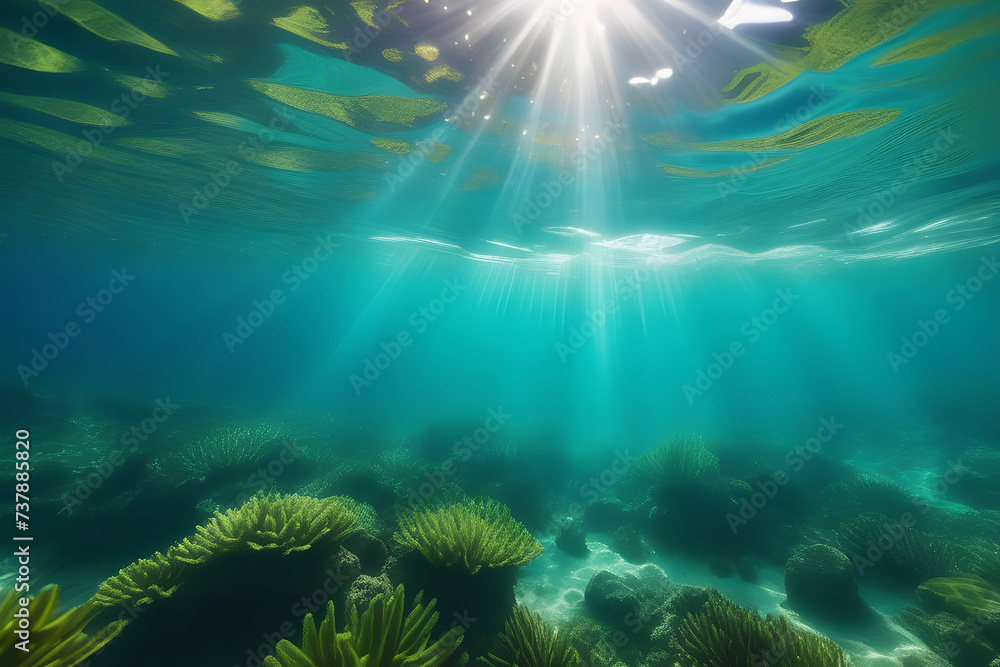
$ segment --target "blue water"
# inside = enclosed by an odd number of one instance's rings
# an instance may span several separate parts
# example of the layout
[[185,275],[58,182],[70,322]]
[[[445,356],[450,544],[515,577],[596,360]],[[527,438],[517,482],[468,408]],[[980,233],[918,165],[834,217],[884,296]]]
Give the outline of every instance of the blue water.
[[[39,19],[38,6],[18,1],[0,10],[0,423],[8,443],[1,478],[13,488],[14,442],[31,432],[32,596],[48,583],[62,586],[63,606],[84,604],[115,571],[162,550],[257,491],[349,496],[372,506],[365,535],[390,550],[388,562],[359,549],[364,573],[407,585],[407,600],[422,586],[447,607],[486,578],[498,616],[469,631],[474,659],[501,628],[514,601],[566,634],[597,618],[609,637],[615,627],[593,602],[592,577],[602,571],[715,588],[741,605],[780,614],[835,639],[859,666],[918,665],[904,660],[907,650],[940,654],[957,667],[978,667],[980,658],[947,654],[899,612],[927,603],[907,576],[856,574],[875,614],[857,625],[827,623],[785,603],[785,564],[802,546],[835,545],[846,553],[843,521],[865,511],[892,513],[870,500],[835,497],[852,483],[879,474],[935,509],[920,529],[961,549],[962,567],[1000,586],[985,554],[1000,554],[996,487],[1000,475],[996,9],[986,3],[920,5],[920,19],[834,68],[799,66],[808,26],[819,26],[845,8],[840,3],[781,3],[795,18],[788,23],[719,28],[726,2],[613,6],[592,0],[561,21],[541,14],[546,7],[433,1],[385,9],[399,12],[366,45],[347,50],[365,22],[363,7],[316,5],[320,42],[278,27],[288,3],[241,3],[239,18],[211,22],[179,3],[97,3],[176,51],[175,55],[83,28],[65,14]],[[544,553],[499,583],[482,576],[428,574],[394,542],[394,505],[456,465],[454,481],[469,496],[493,497],[542,542]],[[134,621],[93,665],[134,665],[137,656],[202,622],[198,607],[222,606],[233,614],[214,639],[174,649],[154,664],[249,664],[244,647],[281,621],[298,575],[319,562],[240,561],[226,577],[275,575],[275,591],[184,592],[146,618]],[[304,448],[266,484],[237,462],[184,476],[181,453],[249,419],[272,425]],[[673,433],[702,437],[719,460],[718,485],[692,486],[681,501],[655,484],[646,488],[614,466],[653,450]],[[779,470],[806,470],[762,515],[751,538],[721,544],[709,527],[675,535],[677,515],[721,519],[716,506],[736,511],[751,486]],[[583,556],[561,541],[597,500],[622,506],[619,528],[635,529],[652,547],[643,569],[625,555],[619,534],[588,516]],[[808,67],[774,91],[742,104],[723,91],[735,71],[768,61],[778,69]],[[943,52],[881,66],[878,59],[932,36],[968,30]],[[71,73],[24,65],[30,44],[46,44],[79,60]],[[630,667],[666,661],[655,639],[638,635],[617,657]],[[122,116],[128,125],[99,127],[51,98]],[[162,79],[164,90],[138,100],[118,75]],[[734,144],[797,130],[808,144]],[[938,492],[955,465],[970,482],[951,493]],[[710,43],[684,61],[689,35],[703,35]],[[329,97],[283,97],[276,90],[308,89]],[[16,579],[10,560],[0,568],[5,591]],[[1000,650],[996,634],[983,633],[986,654]],[[650,86],[651,73],[671,64],[674,72]],[[298,644],[302,613],[285,636]],[[407,104],[431,110],[406,119]]]

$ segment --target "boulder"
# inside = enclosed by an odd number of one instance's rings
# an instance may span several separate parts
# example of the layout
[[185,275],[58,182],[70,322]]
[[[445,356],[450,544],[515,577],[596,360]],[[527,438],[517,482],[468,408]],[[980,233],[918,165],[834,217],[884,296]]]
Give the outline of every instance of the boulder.
[[866,608],[858,593],[851,562],[841,551],[827,545],[815,544],[796,551],[786,564],[785,573],[785,587],[789,605],[797,611],[838,618],[847,618],[855,616]]

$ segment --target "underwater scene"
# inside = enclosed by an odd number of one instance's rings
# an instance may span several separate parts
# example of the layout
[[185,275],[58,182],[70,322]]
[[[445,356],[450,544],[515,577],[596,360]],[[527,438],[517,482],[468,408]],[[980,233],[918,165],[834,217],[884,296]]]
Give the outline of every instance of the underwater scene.
[[4,0],[0,5],[0,490],[0,667],[472,667],[1000,667],[1000,130],[1000,5],[992,0]]

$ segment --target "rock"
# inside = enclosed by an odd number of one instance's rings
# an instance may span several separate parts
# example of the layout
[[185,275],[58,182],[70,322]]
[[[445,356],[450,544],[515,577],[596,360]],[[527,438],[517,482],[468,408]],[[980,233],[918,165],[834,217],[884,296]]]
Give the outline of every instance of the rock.
[[630,634],[640,628],[647,633],[662,621],[661,609],[676,589],[663,572],[653,565],[645,565],[633,574],[619,576],[607,571],[600,571],[593,575],[585,591],[585,604],[595,619],[608,623],[616,630],[626,628]]
[[616,628],[624,624],[624,617],[639,607],[640,595],[628,585],[624,578],[607,571],[599,571],[592,576],[585,591],[585,603],[595,618],[608,622]]
[[850,560],[838,550],[827,545],[815,544],[796,551],[786,564],[785,573],[785,586],[789,605],[796,610],[830,617],[845,618],[853,616],[864,610],[865,606],[859,596]]
[[711,573],[715,576],[719,578],[725,579],[734,577],[736,574],[736,569],[730,560],[724,558],[714,557],[709,559],[708,563]]
[[759,579],[756,568],[748,560],[736,557],[733,562],[736,570],[741,580],[750,583],[758,583]]
[[[666,651],[672,655],[676,652],[676,637],[680,625],[688,615],[700,613],[711,600],[720,600],[724,597],[716,589],[688,585],[684,585],[675,589],[674,593],[661,608],[661,614],[658,622],[651,632],[650,638],[652,645]],[[656,664],[672,665],[675,657]]]
[[597,532],[611,531],[623,525],[627,520],[624,509],[620,501],[615,498],[601,498],[586,507],[584,514],[584,521],[588,529]]
[[561,527],[556,535],[555,540],[557,548],[569,554],[576,556],[585,556],[589,551],[586,540],[587,532],[582,521],[574,520]]
[[652,551],[642,536],[630,524],[620,527],[614,531],[611,541],[612,548],[629,563],[640,564],[646,563],[652,555]]

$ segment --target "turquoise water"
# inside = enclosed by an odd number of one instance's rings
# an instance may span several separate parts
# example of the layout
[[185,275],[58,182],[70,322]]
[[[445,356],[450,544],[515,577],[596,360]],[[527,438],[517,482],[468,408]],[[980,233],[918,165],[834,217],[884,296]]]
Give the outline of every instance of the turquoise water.
[[[0,665],[258,665],[280,639],[302,645],[303,600],[337,570],[337,583],[312,609],[319,623],[328,597],[341,610],[403,584],[408,606],[419,589],[439,601],[433,639],[464,614],[475,616],[448,665],[505,650],[494,642],[515,603],[570,639],[578,657],[551,664],[700,665],[845,663],[764,659],[759,651],[712,660],[685,652],[684,614],[699,612],[679,586],[713,587],[734,602],[830,637],[855,665],[990,665],[998,650],[998,319],[996,10],[988,3],[775,3],[795,16],[788,23],[723,27],[724,3],[509,5],[458,3],[296,5],[282,2],[68,2],[58,7],[16,2],[0,10],[1,281],[4,314],[0,418],[8,445],[3,478],[31,507],[3,506],[11,538],[30,536],[30,571],[18,578],[16,555],[0,566],[0,582],[31,597],[58,583],[64,608],[87,604],[86,633],[118,632],[99,654],[83,651],[61,664],[42,652],[50,639],[35,629],[31,654],[0,643]],[[169,548],[260,492],[362,502],[353,536],[317,538],[300,549],[238,547],[185,566],[171,592],[101,603],[101,583],[129,564]],[[519,563],[484,567],[439,563],[399,538],[409,516],[464,503],[457,496],[495,500],[543,550]],[[795,562],[815,544],[840,553],[848,573],[818,594],[829,615],[795,596]],[[909,530],[878,558],[861,552],[864,516],[873,511]],[[980,602],[939,602],[931,578],[975,580]],[[858,584],[864,612],[833,599]],[[510,664],[543,664],[511,653]]]

